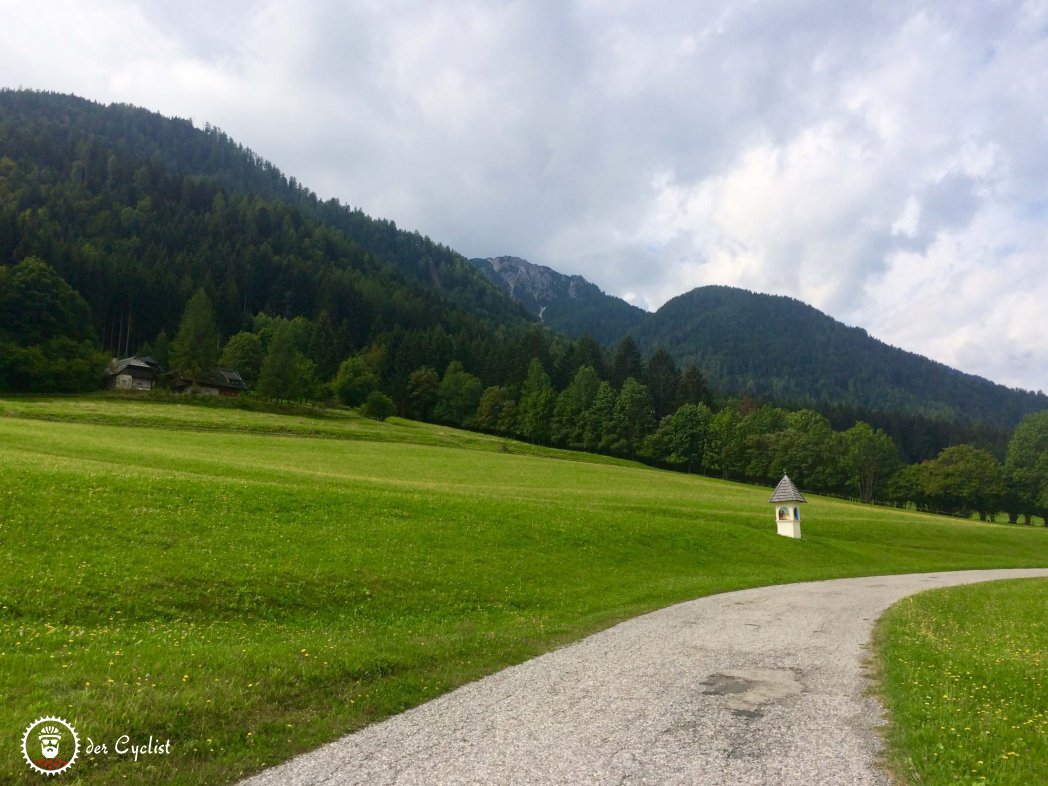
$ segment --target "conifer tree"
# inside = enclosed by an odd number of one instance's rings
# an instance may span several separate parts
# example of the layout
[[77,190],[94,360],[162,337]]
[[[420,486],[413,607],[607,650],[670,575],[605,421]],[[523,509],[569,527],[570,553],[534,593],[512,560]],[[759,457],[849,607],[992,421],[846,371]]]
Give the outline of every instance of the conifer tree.
[[262,395],[277,401],[296,400],[303,396],[303,382],[300,374],[299,355],[295,347],[292,323],[284,322],[277,327],[270,342],[270,346],[262,365],[258,383],[258,392]]
[[185,308],[177,334],[171,344],[170,359],[172,369],[186,379],[197,381],[211,369],[216,366],[219,356],[219,333],[216,325],[210,300],[205,292],[201,287],[190,299]]
[[674,405],[681,380],[681,375],[671,355],[664,349],[660,348],[653,353],[648,362],[644,381],[651,395],[654,408],[656,421],[660,420],[675,410]]
[[624,382],[615,403],[611,419],[605,430],[604,449],[616,454],[631,456],[635,455],[643,440],[654,429],[655,423],[654,410],[650,393],[645,385],[630,377]]
[[541,444],[548,444],[550,440],[550,423],[556,399],[556,395],[549,377],[538,358],[532,358],[529,364],[528,372],[521,391],[519,419],[520,432],[525,439]]
[[583,415],[583,448],[590,451],[606,450],[604,439],[606,429],[612,418],[617,396],[609,382],[601,381],[591,403]]
[[585,447],[585,414],[592,404],[597,394],[601,381],[593,367],[585,365],[578,369],[570,385],[558,396],[554,409],[551,426],[551,435],[554,445],[567,446],[578,449]]
[[689,365],[685,369],[681,377],[677,390],[676,407],[686,404],[704,404],[711,407],[714,403],[712,392],[704,375],[695,365]]
[[627,335],[619,343],[616,349],[612,366],[612,383],[619,390],[628,378],[639,380],[644,377],[644,365],[642,357],[636,343],[631,336]]

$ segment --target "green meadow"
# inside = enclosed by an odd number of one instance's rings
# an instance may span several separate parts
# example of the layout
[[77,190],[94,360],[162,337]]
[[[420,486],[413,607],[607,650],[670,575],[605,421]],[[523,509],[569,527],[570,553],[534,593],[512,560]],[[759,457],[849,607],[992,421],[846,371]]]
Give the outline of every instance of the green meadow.
[[1048,579],[995,582],[930,591],[904,599],[890,609],[879,622],[876,637],[881,663],[880,686],[893,721],[887,732],[888,759],[895,772],[907,783],[943,786],[950,784],[993,784],[997,786],[1025,786],[1048,783]]
[[[804,540],[777,537],[767,489],[654,470],[626,462],[563,452],[407,421],[374,422],[343,411],[301,410],[280,414],[149,400],[101,397],[0,400],[0,712],[9,742],[0,756],[0,783],[38,783],[14,742],[39,715],[60,715],[105,752],[86,753],[61,779],[73,783],[226,783],[477,678],[634,615],[696,596],[757,585],[882,573],[1048,565],[1048,530],[962,521],[814,497],[804,509]],[[171,740],[170,754],[116,755],[113,743],[124,734],[133,742]]]

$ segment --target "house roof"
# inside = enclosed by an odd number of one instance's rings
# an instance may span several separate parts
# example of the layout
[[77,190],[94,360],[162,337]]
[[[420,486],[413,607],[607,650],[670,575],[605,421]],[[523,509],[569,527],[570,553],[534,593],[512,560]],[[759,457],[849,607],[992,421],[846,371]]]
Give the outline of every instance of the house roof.
[[233,369],[221,368],[217,368],[212,371],[216,377],[223,381],[225,385],[231,388],[242,389],[246,389],[246,384],[239,373]]
[[246,390],[247,386],[241,376],[236,370],[225,368],[212,368],[194,380],[189,377],[183,377],[177,380],[175,385],[187,387],[195,383],[199,385],[210,386],[234,390]]
[[157,375],[159,370],[159,365],[152,357],[140,357],[134,356],[121,359],[114,358],[107,367],[106,374],[112,376],[125,372],[135,375]]
[[769,501],[772,503],[797,501],[795,502],[806,502],[804,497],[787,475],[784,474],[783,478],[779,482]]

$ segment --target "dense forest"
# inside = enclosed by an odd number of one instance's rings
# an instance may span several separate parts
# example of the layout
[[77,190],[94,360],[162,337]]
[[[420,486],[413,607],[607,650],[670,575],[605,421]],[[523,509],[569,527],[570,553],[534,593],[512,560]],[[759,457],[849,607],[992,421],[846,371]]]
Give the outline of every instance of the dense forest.
[[97,333],[108,350],[122,349],[174,325],[195,288],[203,284],[216,304],[221,328],[228,333],[239,328],[242,314],[259,312],[314,317],[322,310],[360,344],[368,339],[373,326],[473,328],[478,320],[513,326],[529,320],[524,311],[487,282],[467,261],[442,245],[333,202],[325,202],[216,129],[197,130],[188,121],[167,119],[131,106],[103,106],[63,95],[0,90],[0,180],[0,259],[7,263],[35,255],[51,264],[91,305]]
[[764,483],[776,481],[785,468],[803,488],[960,514],[1039,516],[1048,504],[1048,440],[1041,416],[1029,415],[1015,431],[966,419],[902,413],[894,400],[877,410],[844,404],[789,408],[790,391],[772,385],[758,398],[724,389],[716,366],[678,362],[666,348],[650,348],[645,356],[631,336],[608,348],[586,334],[573,338],[550,331],[455,252],[417,234],[315,195],[218,131],[126,106],[103,106],[68,96],[0,90],[0,389],[10,392],[74,391],[97,387],[108,356],[150,355],[173,376],[198,374],[211,366],[235,367],[257,398],[341,403],[382,418],[394,413],[564,447],[624,456],[689,471]]
[[1027,414],[1048,408],[1048,398],[1042,393],[1011,389],[883,343],[861,329],[847,326],[806,304],[787,297],[757,293],[726,286],[704,286],[674,298],[650,314],[606,293],[579,276],[568,276],[515,257],[470,260],[484,274],[549,327],[572,336],[592,335],[610,346],[630,334],[645,352],[666,348],[678,363],[699,365],[716,389],[736,395],[751,395],[818,409],[882,410],[970,424],[988,422],[1010,430]]
[[788,297],[759,294],[728,287],[708,285],[670,300],[637,329],[635,336],[641,348],[665,347],[680,361],[699,364],[715,386],[731,386],[760,396],[806,405],[834,404],[920,414],[972,423],[983,420],[1011,428],[1029,413],[1048,408],[1048,396],[1008,388],[877,341],[860,328],[845,326],[808,305]]

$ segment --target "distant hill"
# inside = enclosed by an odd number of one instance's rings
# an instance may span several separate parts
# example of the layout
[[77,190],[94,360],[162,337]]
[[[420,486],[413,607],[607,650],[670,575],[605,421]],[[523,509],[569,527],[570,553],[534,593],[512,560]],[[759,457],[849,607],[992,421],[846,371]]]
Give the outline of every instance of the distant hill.
[[1048,398],[1044,394],[1012,389],[892,346],[868,335],[864,329],[844,325],[807,304],[788,297],[759,294],[724,286],[707,286],[674,298],[645,320],[634,336],[642,348],[665,347],[682,363],[694,362],[703,369],[715,387],[801,404],[829,404],[904,412],[971,421],[984,420],[1012,426],[1028,413],[1048,408]]
[[599,342],[607,344],[616,341],[639,325],[648,313],[619,298],[607,295],[595,285],[580,276],[564,275],[548,267],[536,265],[517,257],[496,257],[470,260],[485,276],[542,321],[550,329],[576,337],[588,333]]
[[195,128],[191,122],[123,104],[103,105],[66,94],[0,89],[0,263],[10,264],[35,254],[52,266],[89,302],[99,339],[113,353],[126,351],[176,329],[185,302],[202,285],[212,298],[224,338],[241,329],[257,313],[314,320],[325,312],[337,334],[341,352],[360,347],[395,329],[415,331],[438,329],[471,337],[500,326],[523,327],[535,319],[479,273],[463,256],[425,237],[331,200],[325,201],[214,127]]
[[0,89],[0,156],[26,161],[52,176],[75,177],[92,192],[122,186],[121,196],[143,197],[164,174],[176,181],[192,207],[209,207],[201,202],[216,191],[294,206],[315,221],[340,232],[364,252],[394,269],[397,273],[458,306],[499,322],[520,319],[525,315],[497,291],[460,254],[413,231],[400,230],[393,221],[369,216],[334,199],[323,201],[301,183],[209,123],[197,129],[189,119],[171,118],[128,104],[102,104],[69,95],[38,91]]
[[1043,394],[1011,389],[883,343],[859,328],[849,327],[798,300],[721,286],[702,287],[673,299],[651,314],[606,293],[579,276],[566,276],[513,256],[471,261],[517,301],[551,327],[577,336],[587,332],[609,347],[631,334],[645,354],[664,347],[681,366],[693,363],[701,369],[715,389],[731,394],[748,394],[797,405],[902,412],[965,422],[987,421],[1011,428],[1028,413],[1048,408],[1048,398]]

